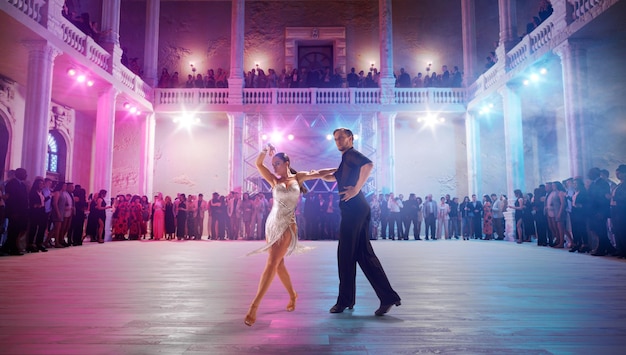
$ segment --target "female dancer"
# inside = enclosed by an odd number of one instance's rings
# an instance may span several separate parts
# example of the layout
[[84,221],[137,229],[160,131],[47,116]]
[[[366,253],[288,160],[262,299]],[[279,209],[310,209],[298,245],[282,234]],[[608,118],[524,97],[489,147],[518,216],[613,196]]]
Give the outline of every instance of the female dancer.
[[[244,320],[245,325],[251,326],[255,323],[257,310],[276,273],[289,293],[290,300],[286,308],[289,312],[294,311],[297,295],[291,283],[290,277],[284,263],[284,257],[296,251],[301,251],[307,248],[297,245],[297,229],[294,213],[301,193],[307,192],[302,182],[313,179],[331,179],[335,169],[323,169],[318,171],[304,172],[296,172],[290,165],[290,158],[284,153],[275,153],[275,148],[269,143],[260,153],[256,161],[256,165],[262,177],[271,185],[274,202],[265,226],[267,244],[263,247],[248,254],[253,254],[268,251],[269,254],[266,265],[260,280],[257,293]],[[263,162],[268,151],[272,158],[272,165],[276,176],[266,167]]]

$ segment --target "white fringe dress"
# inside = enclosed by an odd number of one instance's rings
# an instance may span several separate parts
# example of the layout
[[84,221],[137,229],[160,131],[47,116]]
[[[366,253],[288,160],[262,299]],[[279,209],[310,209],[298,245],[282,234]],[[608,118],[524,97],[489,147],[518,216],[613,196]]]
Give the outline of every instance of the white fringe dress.
[[256,254],[268,251],[273,245],[281,239],[286,230],[289,230],[291,234],[291,241],[286,254],[287,257],[293,253],[301,253],[313,248],[298,244],[297,232],[295,228],[295,212],[301,192],[298,182],[294,180],[287,185],[283,182],[276,184],[272,190],[273,200],[272,208],[267,218],[265,230],[266,240],[266,245],[247,254],[248,255]]

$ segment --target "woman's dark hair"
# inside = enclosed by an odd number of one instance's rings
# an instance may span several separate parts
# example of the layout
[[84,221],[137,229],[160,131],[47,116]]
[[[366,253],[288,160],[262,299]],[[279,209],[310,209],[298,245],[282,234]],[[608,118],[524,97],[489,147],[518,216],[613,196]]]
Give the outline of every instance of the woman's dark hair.
[[[297,174],[297,171],[293,168],[292,168],[290,164],[290,160],[289,156],[285,153],[284,152],[280,152],[275,154],[275,158],[276,157],[280,159],[284,162],[289,164],[289,172],[295,175]],[[309,191],[308,190],[305,186],[298,181],[300,188],[301,193],[305,194]]]
[[490,197],[490,196],[486,194],[486,195],[483,196],[484,200],[487,202],[491,203],[493,202]]
[[514,191],[514,195],[518,198],[523,198],[523,195],[521,190],[517,189],[515,190]]
[[30,192],[33,193],[33,192],[37,192],[39,188],[39,184],[41,183],[42,185],[44,181],[42,178],[39,178],[35,179],[31,187],[31,188]]
[[107,192],[107,190],[103,189],[101,189],[98,194],[99,199],[100,198],[104,198],[106,196]]
[[561,182],[557,181],[555,181],[554,183],[553,181],[553,186],[557,188],[555,189],[562,192],[566,192],[566,190]]
[[54,187],[53,190],[53,192],[56,192],[60,191],[63,186],[65,186],[65,183],[63,182],[57,182]]
[[574,186],[576,189],[577,187],[579,191],[586,191],[584,181],[581,177],[577,177],[575,178],[574,179]]

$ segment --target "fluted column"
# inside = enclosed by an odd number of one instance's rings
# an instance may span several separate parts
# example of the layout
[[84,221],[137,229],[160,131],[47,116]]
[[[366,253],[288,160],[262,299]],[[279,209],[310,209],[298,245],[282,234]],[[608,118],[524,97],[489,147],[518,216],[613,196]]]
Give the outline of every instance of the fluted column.
[[395,101],[395,94],[394,90],[395,86],[395,79],[393,75],[393,33],[392,10],[392,0],[379,0],[379,35],[380,47],[381,75],[380,79],[381,91],[381,104],[393,104]]
[[107,0],[102,2],[102,21],[101,28],[104,33],[100,42],[115,45],[119,45],[119,32],[120,16],[121,0]]
[[96,120],[95,155],[93,177],[94,175],[94,190],[106,189],[111,194],[112,180],[113,152],[116,98],[119,92],[111,86],[101,92],[98,100]]
[[119,42],[120,4],[121,0],[107,0],[102,2],[102,30],[104,33],[100,41],[101,46],[111,54],[110,63],[110,72],[117,78],[119,74],[118,71],[120,66],[122,51]]
[[148,113],[142,123],[141,131],[142,135],[141,158],[139,175],[141,180],[138,193],[144,195],[153,196],[154,194],[153,188],[154,174],[154,157],[155,135],[155,113]]
[[564,103],[564,117],[566,132],[568,152],[569,172],[570,176],[584,176],[584,173],[591,167],[587,147],[585,129],[585,104],[587,96],[588,76],[586,50],[580,42],[566,40],[554,50],[561,59],[563,81]]
[[499,14],[499,28],[500,26],[499,40],[500,46],[504,46],[505,52],[508,52],[518,41],[516,6],[516,0],[498,0]]
[[482,181],[481,176],[482,168],[481,164],[480,145],[480,124],[473,112],[467,111],[465,117],[466,139],[467,162],[468,168],[468,194],[480,194],[481,182]]
[[503,100],[503,113],[505,141],[506,174],[507,184],[507,196],[514,197],[513,190],[518,189],[526,192],[525,181],[524,148],[521,101],[518,93],[507,85],[505,85],[498,90]]
[[374,162],[377,174],[377,185],[380,191],[386,193],[395,191],[395,120],[397,113],[393,112],[377,112],[378,143],[379,143],[377,158],[377,162]]
[[476,78],[476,35],[475,12],[475,0],[461,0],[462,12],[462,31],[464,75],[465,79],[465,86],[474,82]]
[[243,103],[243,88],[244,84],[243,71],[244,41],[245,33],[244,29],[245,17],[245,0],[232,0],[231,27],[231,44],[230,75],[228,80],[229,86],[229,104],[240,105]]
[[144,81],[149,85],[153,87],[157,86],[159,76],[158,69],[158,53],[159,31],[160,0],[146,0],[146,23],[145,32],[144,55]]
[[21,166],[26,169],[30,177],[45,176],[46,168],[48,125],[50,107],[54,59],[61,52],[46,41],[28,41],[22,43],[29,49],[27,72],[27,78],[24,119],[24,125]]
[[229,191],[234,191],[243,192],[244,160],[243,148],[244,124],[245,114],[241,112],[228,112],[229,124]]

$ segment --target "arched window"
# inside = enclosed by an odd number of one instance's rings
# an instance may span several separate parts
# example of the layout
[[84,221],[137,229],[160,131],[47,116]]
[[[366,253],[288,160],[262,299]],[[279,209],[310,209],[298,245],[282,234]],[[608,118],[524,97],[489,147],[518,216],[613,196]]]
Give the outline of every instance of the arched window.
[[65,141],[62,135],[56,130],[50,130],[48,136],[47,147],[48,147],[46,163],[46,176],[56,180],[63,180],[66,174],[66,158],[67,150]]
[[56,139],[53,134],[49,132],[48,137],[48,148],[47,159],[46,170],[51,173],[58,173],[58,145]]

